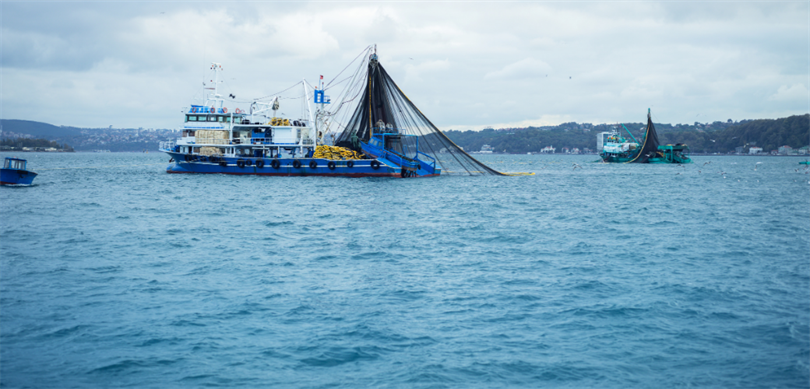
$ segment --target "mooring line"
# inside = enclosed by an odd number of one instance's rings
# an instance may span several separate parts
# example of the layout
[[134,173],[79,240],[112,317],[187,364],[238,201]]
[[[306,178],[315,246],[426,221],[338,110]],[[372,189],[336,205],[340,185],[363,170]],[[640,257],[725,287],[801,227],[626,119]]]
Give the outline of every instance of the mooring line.
[[168,163],[166,161],[162,163],[147,164],[133,165],[114,165],[102,166],[80,167],[59,168],[43,169],[37,169],[37,171],[63,170],[80,169],[92,169],[105,168],[124,167],[147,166],[160,165],[164,165]]

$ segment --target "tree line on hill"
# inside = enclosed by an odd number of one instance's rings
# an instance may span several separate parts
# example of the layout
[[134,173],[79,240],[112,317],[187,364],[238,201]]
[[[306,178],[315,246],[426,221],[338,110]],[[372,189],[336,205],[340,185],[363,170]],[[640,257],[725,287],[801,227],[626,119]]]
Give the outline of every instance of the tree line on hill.
[[70,146],[66,144],[61,144],[55,141],[50,141],[46,139],[20,138],[13,139],[7,138],[9,139],[0,139],[0,148],[11,150],[23,150],[23,148],[42,149],[54,149],[66,152],[74,152],[74,149]]
[[[686,143],[694,153],[732,153],[739,147],[743,147],[746,153],[751,146],[761,147],[766,153],[786,145],[796,149],[810,144],[810,113],[785,118],[719,122],[692,125],[655,123],[660,142],[664,144]],[[2,145],[17,147],[69,148],[68,143],[80,150],[108,149],[114,151],[131,151],[156,150],[159,141],[173,139],[178,135],[170,130],[114,129],[83,129],[63,126],[59,127],[44,123],[31,121],[0,119],[0,127],[2,138],[8,138],[7,134],[34,136],[46,139],[34,139],[19,137],[3,140]],[[490,128],[479,131],[445,131],[446,135],[458,145],[469,151],[478,151],[485,145],[490,145],[495,152],[514,153],[540,152],[545,146],[553,146],[559,151],[564,148],[595,151],[597,134],[615,128],[619,129],[624,136],[628,137],[621,125],[577,123],[571,122],[553,126],[494,130]],[[638,139],[647,123],[624,123],[624,127],[630,130]]]
[[11,138],[15,139],[35,137],[42,138],[72,145],[76,150],[83,151],[101,150],[118,151],[134,151],[157,150],[159,142],[176,139],[179,134],[169,129],[99,128],[81,128],[66,126],[56,126],[46,123],[25,120],[5,119],[0,119],[0,138]]
[[[761,147],[766,153],[785,145],[796,149],[810,144],[810,114],[806,114],[777,119],[746,120],[737,123],[727,122],[717,122],[701,126],[697,123],[687,126],[655,123],[661,144],[687,143],[693,153],[733,153],[737,147],[743,147],[746,153],[751,146]],[[597,133],[610,130],[614,126],[602,124],[594,126],[571,123],[565,123],[558,126],[546,127],[533,127],[504,130],[485,129],[481,131],[446,131],[446,135],[458,145],[469,151],[479,151],[483,145],[490,145],[495,152],[516,153],[538,152],[546,146],[554,146],[559,152],[563,147],[596,150]],[[625,125],[639,140],[647,123],[625,123]],[[625,129],[617,125],[623,136],[629,138]]]

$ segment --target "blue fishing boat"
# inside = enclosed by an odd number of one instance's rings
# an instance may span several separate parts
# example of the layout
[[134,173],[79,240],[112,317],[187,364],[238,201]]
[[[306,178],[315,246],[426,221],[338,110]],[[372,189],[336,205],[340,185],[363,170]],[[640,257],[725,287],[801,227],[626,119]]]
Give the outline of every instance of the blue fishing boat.
[[[211,69],[214,73],[212,80],[213,85],[201,105],[191,105],[186,112],[181,138],[175,141],[161,143],[160,150],[170,155],[172,164],[167,169],[167,173],[214,173],[240,175],[283,176],[407,177],[425,177],[439,175],[441,171],[434,158],[419,152],[418,147],[408,157],[398,141],[405,135],[389,133],[380,134],[369,143],[363,142],[364,146],[354,149],[326,144],[322,127],[328,114],[324,106],[330,103],[321,81],[316,88],[309,88],[309,83],[301,82],[306,104],[299,117],[287,117],[279,113],[281,100],[279,95],[266,102],[254,100],[246,111],[238,108],[230,112],[224,105],[225,99],[218,92],[217,87],[221,65],[213,64]],[[311,104],[320,105],[320,109],[314,110]],[[382,142],[374,143],[378,138]],[[427,161],[419,160],[426,157]]]
[[0,185],[31,185],[33,180],[37,175],[37,173],[26,170],[27,166],[27,161],[24,159],[6,157],[3,168],[0,171]]
[[[232,93],[225,97],[218,93],[221,65],[212,63],[210,82],[205,87],[202,104],[192,105],[184,111],[185,121],[180,139],[160,144],[160,151],[171,155],[167,173],[214,173],[240,175],[291,176],[402,177],[434,177],[444,174],[475,175],[509,175],[492,169],[470,156],[427,119],[393,81],[379,62],[375,47],[370,46],[354,60],[362,59],[335,105],[325,93],[334,81],[325,84],[322,77],[315,87],[304,80],[271,97],[251,100],[247,109],[236,108],[229,112],[225,101],[238,102]],[[293,100],[302,108],[297,116],[279,113],[283,100]],[[297,85],[301,86],[300,92],[295,92]],[[298,93],[295,97],[284,94]]]

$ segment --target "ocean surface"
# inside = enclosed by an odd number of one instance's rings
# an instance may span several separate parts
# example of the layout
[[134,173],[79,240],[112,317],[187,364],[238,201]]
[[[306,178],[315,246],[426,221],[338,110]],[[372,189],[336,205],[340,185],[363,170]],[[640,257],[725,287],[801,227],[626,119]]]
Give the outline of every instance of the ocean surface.
[[167,155],[148,153],[21,154],[39,174],[32,187],[0,187],[0,387],[65,388],[135,387],[320,388],[606,388],[810,388],[810,174],[799,158],[704,156],[687,166],[596,164],[597,156],[487,155],[480,159],[499,171],[536,171],[528,177],[446,177],[419,179],[166,175]]

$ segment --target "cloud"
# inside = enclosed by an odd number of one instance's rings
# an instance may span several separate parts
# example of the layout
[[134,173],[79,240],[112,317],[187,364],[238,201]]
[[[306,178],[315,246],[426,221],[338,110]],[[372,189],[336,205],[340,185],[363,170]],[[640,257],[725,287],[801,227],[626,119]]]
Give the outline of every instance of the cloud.
[[[200,96],[201,80],[210,62],[220,62],[224,68],[222,88],[244,99],[265,96],[287,88],[305,78],[313,82],[321,73],[329,81],[368,45],[377,43],[380,61],[411,100],[437,125],[476,128],[524,123],[544,124],[553,121],[619,122],[643,120],[648,106],[659,119],[690,124],[698,114],[702,121],[776,117],[807,112],[808,3],[724,3],[720,5],[661,3],[346,3],[337,2],[299,3],[225,2],[217,3],[99,2],[4,2],[0,16],[0,65],[2,118],[30,119],[65,125],[173,128],[179,123],[178,110]],[[331,91],[333,99],[340,95],[337,89]]]
[[767,99],[777,101],[798,101],[804,103],[808,103],[810,100],[810,93],[804,84],[799,83],[791,86],[784,85],[780,86],[776,93],[771,96]]
[[507,65],[499,70],[487,73],[484,77],[485,80],[505,80],[522,79],[538,77],[543,77],[552,71],[552,67],[543,61],[532,58],[527,58],[520,61]]

